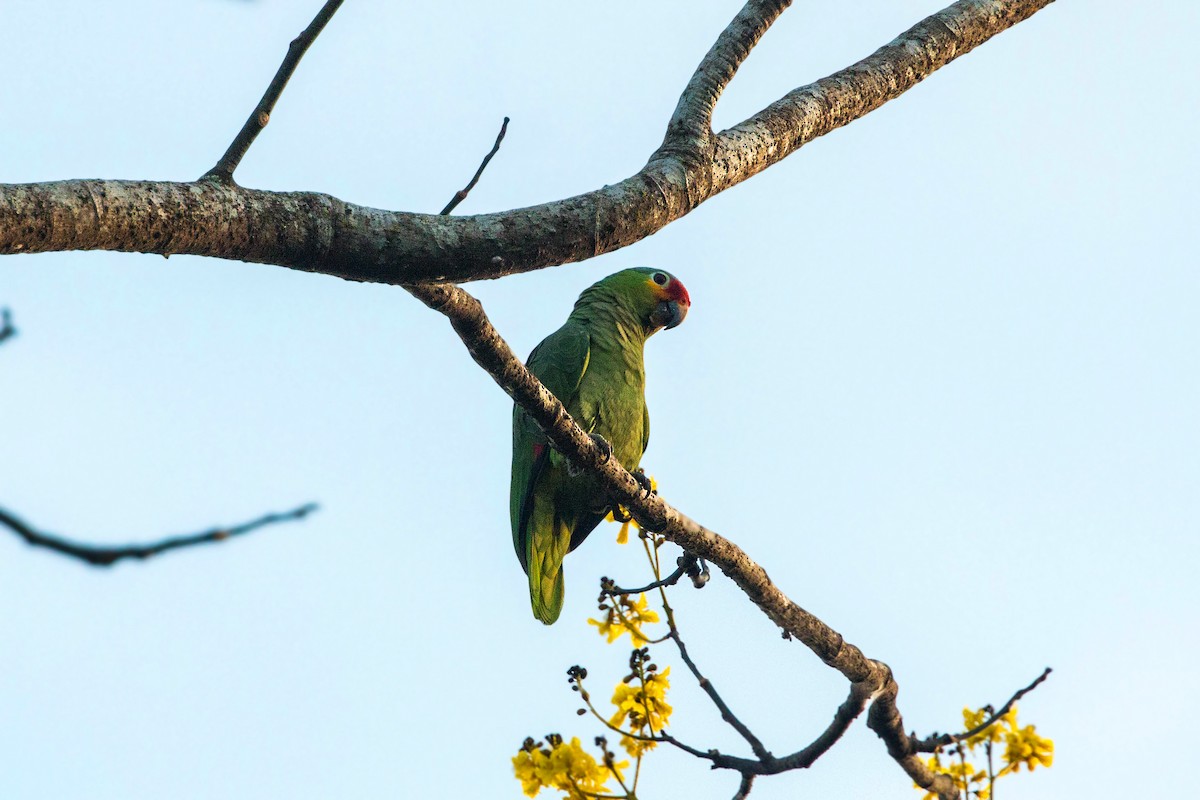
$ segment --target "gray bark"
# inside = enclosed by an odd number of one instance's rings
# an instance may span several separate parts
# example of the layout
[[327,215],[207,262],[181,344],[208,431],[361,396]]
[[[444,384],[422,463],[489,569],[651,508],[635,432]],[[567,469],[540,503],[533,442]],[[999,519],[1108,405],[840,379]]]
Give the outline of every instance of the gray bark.
[[110,250],[168,255],[179,253],[270,264],[362,281],[402,284],[493,278],[583,260],[633,244],[690,212],[704,201],[768,168],[810,141],[860,117],[911,88],[933,72],[1049,4],[1053,0],[963,0],[926,19],[863,60],[824,79],[795,90],[743,122],[716,135],[708,131],[712,107],[738,65],[784,3],[750,2],[746,8],[761,15],[757,24],[745,8],[701,64],[673,116],[663,145],[640,171],[619,183],[563,200],[497,213],[458,217],[372,209],[313,192],[280,193],[249,189],[211,178],[191,183],[101,180],[76,180],[28,184],[0,184],[0,255],[72,250]]

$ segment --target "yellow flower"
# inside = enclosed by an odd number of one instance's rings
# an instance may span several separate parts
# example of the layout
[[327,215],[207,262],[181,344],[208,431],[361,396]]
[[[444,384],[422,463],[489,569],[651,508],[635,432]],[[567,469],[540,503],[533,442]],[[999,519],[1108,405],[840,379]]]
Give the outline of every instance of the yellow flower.
[[[1001,723],[1009,724],[1010,719],[1015,723],[1016,708],[1014,707],[982,731],[970,737],[965,740],[967,747],[972,750],[977,746],[988,741],[995,743],[999,742],[1003,735],[1001,728]],[[965,730],[972,730],[985,722],[991,716],[987,710],[982,708],[976,711],[972,711],[968,708],[963,708],[963,714],[964,726]]]
[[651,641],[641,630],[641,625],[660,622],[658,614],[649,607],[644,593],[635,601],[627,595],[622,595],[613,600],[603,621],[589,618],[588,623],[596,626],[600,634],[606,636],[608,643],[613,643],[623,634],[628,633],[632,641],[634,647],[639,647]]
[[[623,517],[628,518],[621,525],[616,539],[617,543],[623,545],[628,543],[630,530],[632,524],[632,520],[628,519],[629,515],[628,511],[623,507],[617,507],[621,512]],[[649,476],[651,491],[656,493],[657,489],[657,482],[653,476]],[[608,514],[605,516],[604,521],[611,522],[616,522],[614,511],[610,510]]]
[[644,680],[635,679],[627,683],[618,683],[611,701],[618,711],[610,718],[610,724],[619,729],[628,720],[630,731],[652,734],[660,731],[669,724],[669,718],[673,710],[665,699],[669,684],[669,667],[661,673],[656,672],[647,674]]
[[[572,738],[569,743],[556,736],[550,736],[550,749],[525,747],[512,759],[514,774],[521,783],[524,794],[529,797],[534,797],[544,788],[560,790],[573,800],[590,800],[591,796],[609,792],[607,782],[611,774],[610,769],[586,752],[577,737]],[[628,761],[613,764],[612,770],[618,772],[628,767]]]
[[1047,767],[1052,766],[1054,745],[1052,740],[1038,736],[1033,724],[1018,730],[1014,724],[1011,732],[1005,734],[1006,746],[1004,757],[1012,771],[1017,772],[1023,763],[1031,772],[1039,765]]
[[549,757],[546,752],[539,750],[529,751],[522,749],[512,760],[514,775],[521,783],[524,794],[529,797],[535,797],[544,785],[539,776],[544,770]]
[[637,758],[656,747],[656,742],[650,741],[643,739],[636,739],[627,735],[621,737],[620,744],[630,757]]

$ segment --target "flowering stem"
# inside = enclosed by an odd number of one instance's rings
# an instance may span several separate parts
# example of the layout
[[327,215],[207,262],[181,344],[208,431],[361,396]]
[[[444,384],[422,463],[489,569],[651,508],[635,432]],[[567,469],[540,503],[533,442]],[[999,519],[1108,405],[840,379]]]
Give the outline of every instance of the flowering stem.
[[1017,692],[1002,706],[981,724],[972,729],[960,734],[943,734],[939,736],[932,736],[922,740],[912,742],[913,752],[935,752],[943,747],[960,742],[981,733],[1006,714],[1017,701],[1033,690],[1048,678],[1053,669],[1047,667],[1040,676],[1027,686]]
[[631,732],[627,732],[611,723],[608,719],[602,716],[590,701],[590,696],[582,687],[582,680],[578,680],[576,684],[580,686],[580,691],[581,697],[590,711],[605,727],[614,732],[638,741],[654,742],[655,743],[667,740],[664,738],[647,737]]
[[960,763],[962,766],[963,800],[970,800],[970,786],[967,775],[965,756],[965,751],[961,743],[958,747],[958,753],[960,757]]
[[987,759],[989,779],[989,800],[994,800],[994,788],[996,780],[996,776],[994,772],[993,757],[993,744],[990,739],[985,742],[985,750]]

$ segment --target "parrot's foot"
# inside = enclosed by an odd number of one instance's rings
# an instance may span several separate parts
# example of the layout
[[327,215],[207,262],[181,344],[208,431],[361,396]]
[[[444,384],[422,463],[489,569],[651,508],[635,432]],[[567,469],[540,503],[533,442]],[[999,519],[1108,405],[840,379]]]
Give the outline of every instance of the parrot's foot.
[[648,499],[656,493],[650,478],[645,473],[643,469],[639,468],[631,473],[634,479],[645,492],[645,498]]
[[[589,435],[593,442],[602,453],[602,458],[601,463],[605,463],[612,458],[613,450],[612,445],[599,434],[593,433]],[[571,477],[577,477],[584,473],[585,469],[575,464],[573,460],[568,460],[568,475]]]
[[[656,493],[656,492],[650,479],[640,467],[631,472],[632,476],[644,492],[644,499],[648,499]],[[618,505],[613,505],[610,509],[613,516],[614,520],[620,523],[626,523],[632,521],[632,515]]]
[[606,462],[612,457],[613,451],[613,446],[599,434],[592,433],[588,435],[596,445],[603,453],[602,463]]

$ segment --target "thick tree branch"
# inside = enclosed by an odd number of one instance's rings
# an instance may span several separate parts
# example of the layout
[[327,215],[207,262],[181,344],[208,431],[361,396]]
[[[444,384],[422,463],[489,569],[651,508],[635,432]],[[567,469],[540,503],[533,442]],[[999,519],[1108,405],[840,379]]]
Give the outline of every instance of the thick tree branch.
[[[587,194],[523,209],[460,218],[371,209],[317,193],[278,193],[250,190],[216,180],[191,183],[79,180],[34,184],[0,184],[0,254],[96,249],[165,254],[183,253],[279,265],[356,280],[400,284],[492,278],[585,259],[627,246],[651,235],[717,193],[753,176],[813,140],[892,100],[946,64],[1049,4],[1053,0],[963,0],[927,19],[865,59],[829,77],[792,92],[749,119],[715,136],[712,160],[680,159],[668,146],[632,177]],[[727,49],[702,61],[694,92],[682,101],[681,119],[696,120],[740,60],[736,46],[749,40],[742,34],[726,33]],[[740,13],[730,27],[746,22],[751,34],[759,28]]]
[[810,141],[862,117],[916,85],[937,70],[989,40],[993,36],[1032,16],[1054,0],[961,0],[917,24],[868,57],[832,75],[792,91],[757,114],[718,134],[710,194],[717,194],[780,161]]
[[342,4],[343,0],[328,0],[304,31],[291,42],[286,56],[260,101],[222,157],[202,178],[231,183],[236,169],[254,141],[268,123],[274,107],[304,54]]
[[669,122],[663,145],[657,155],[674,153],[682,157],[711,158],[711,123],[713,111],[722,93],[767,29],[790,4],[793,0],[749,0],[724,30],[699,64],[684,90]]
[[6,510],[0,508],[0,524],[4,525],[29,545],[46,549],[80,560],[90,565],[106,567],[126,558],[143,560],[171,550],[199,545],[216,543],[249,533],[265,526],[302,519],[319,508],[316,504],[310,503],[287,512],[267,514],[257,519],[231,527],[216,528],[205,532],[167,538],[143,545],[107,546],[87,544],[77,542],[37,530]]

